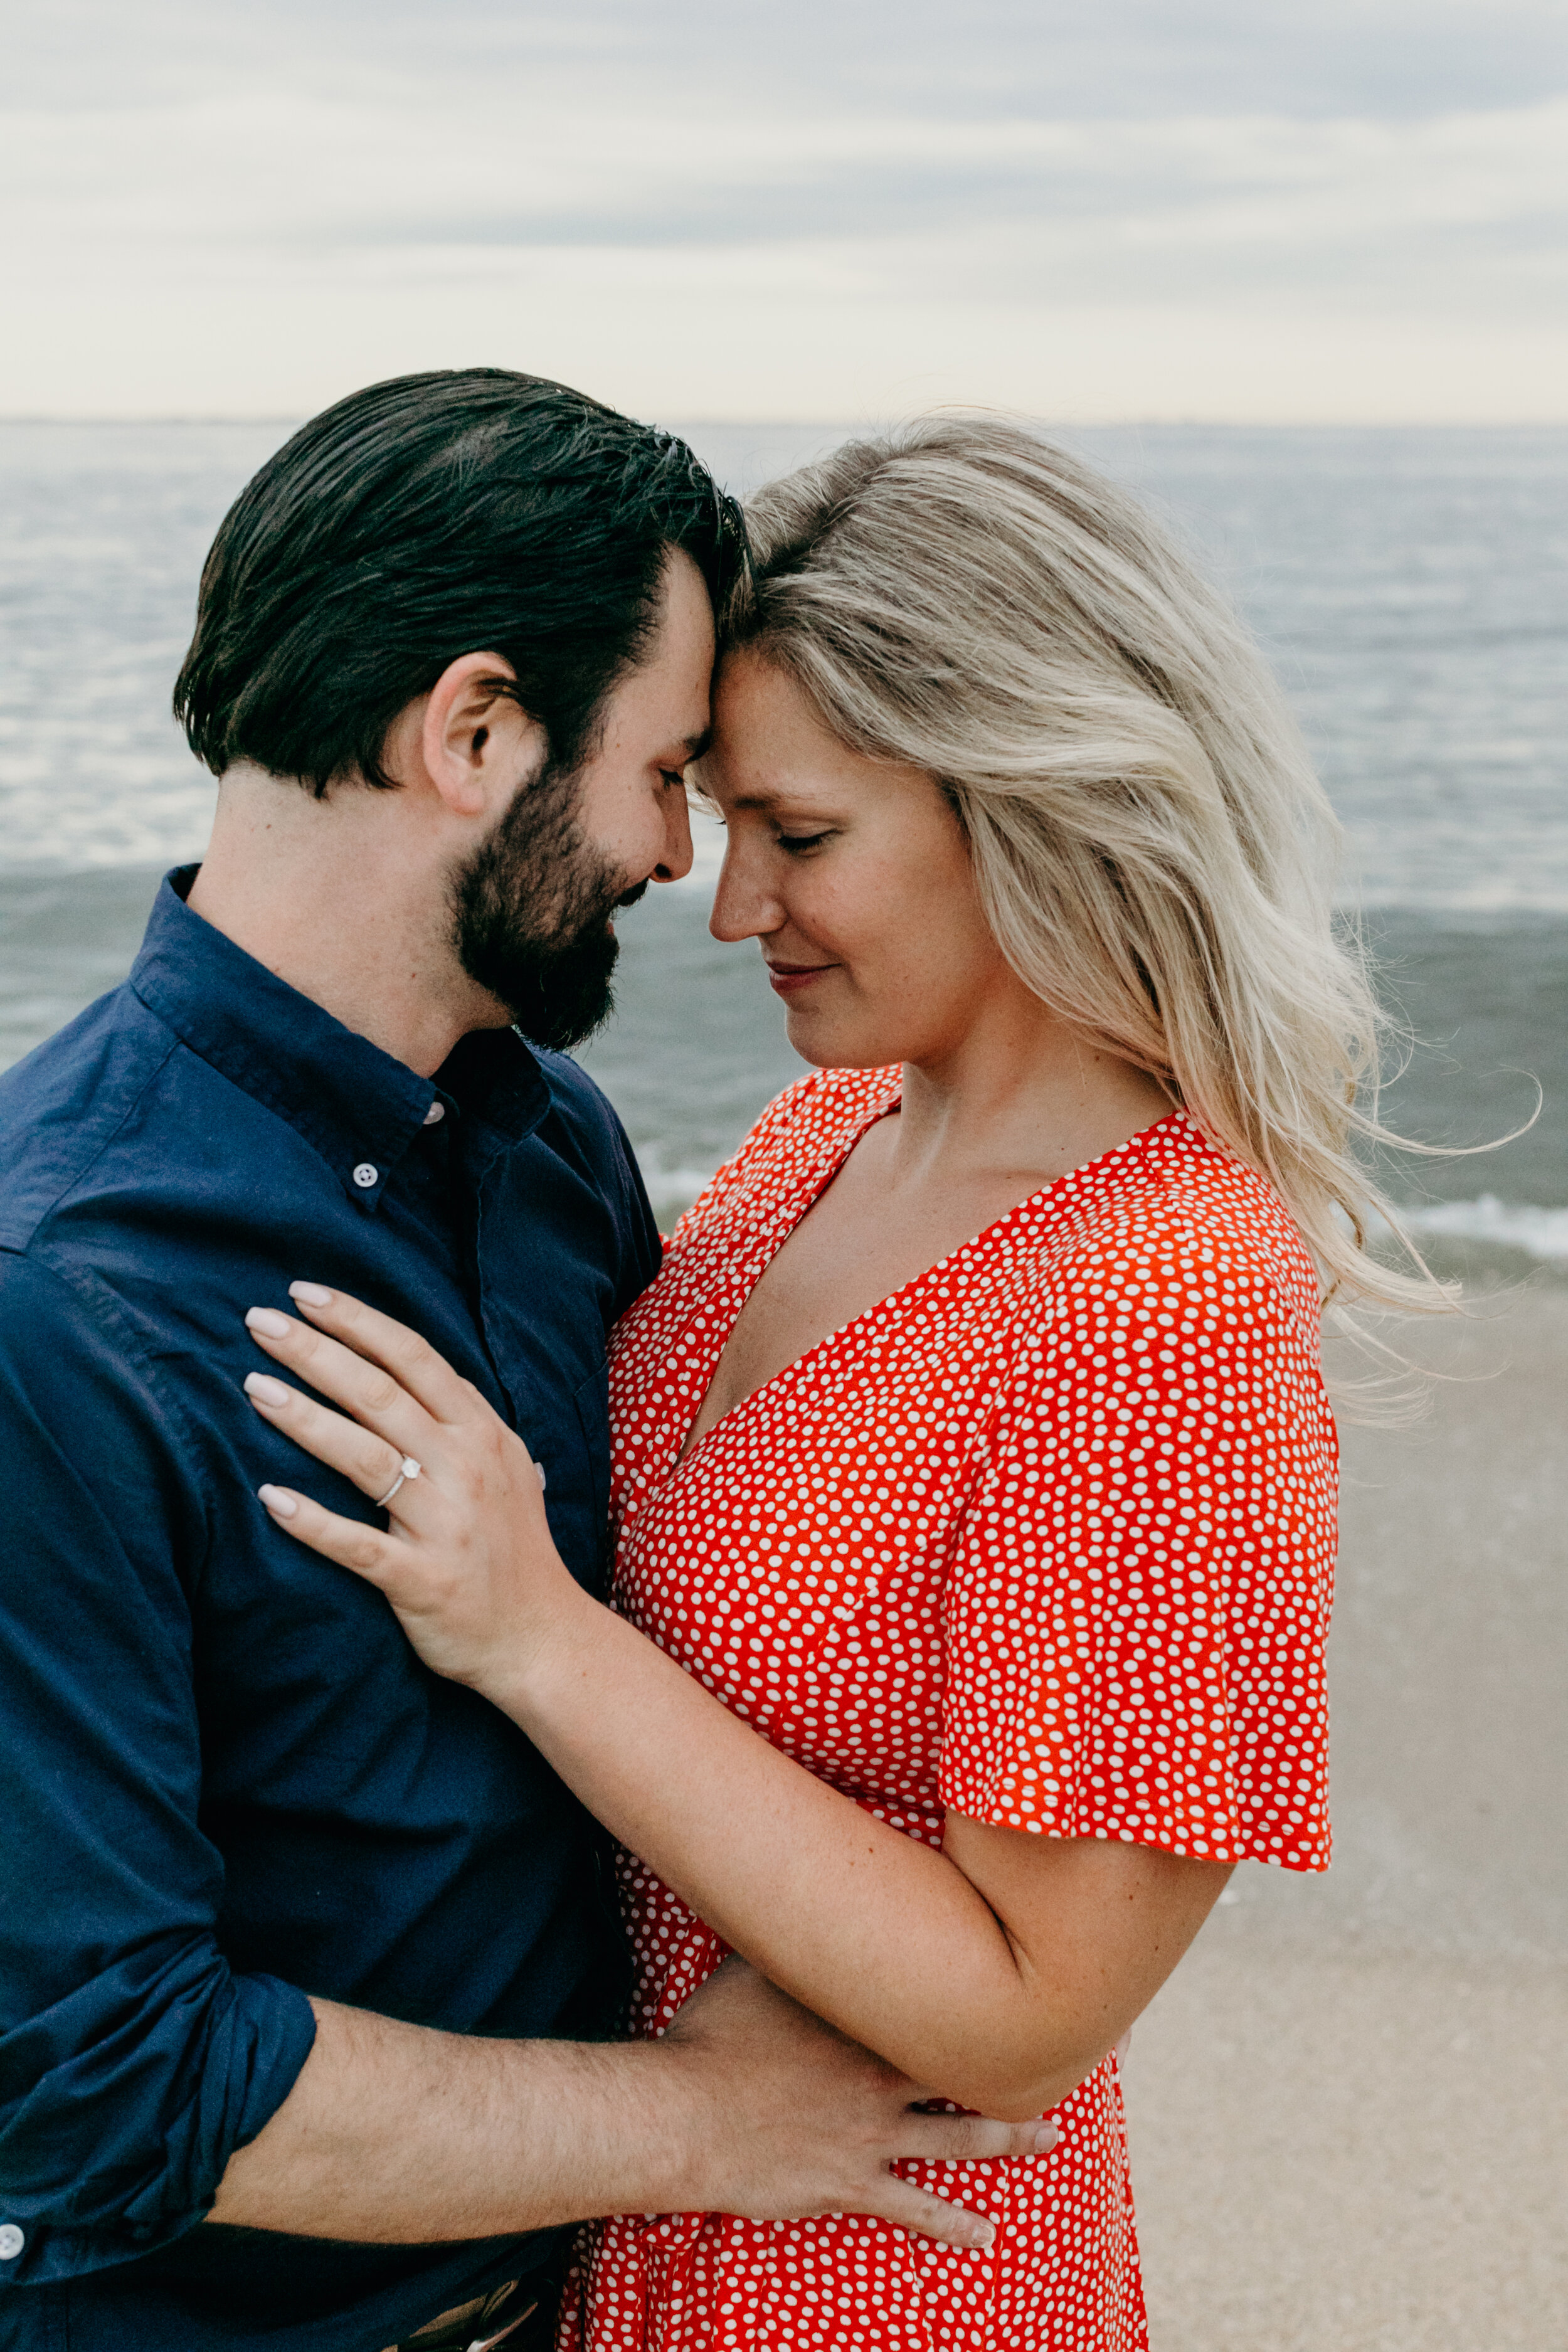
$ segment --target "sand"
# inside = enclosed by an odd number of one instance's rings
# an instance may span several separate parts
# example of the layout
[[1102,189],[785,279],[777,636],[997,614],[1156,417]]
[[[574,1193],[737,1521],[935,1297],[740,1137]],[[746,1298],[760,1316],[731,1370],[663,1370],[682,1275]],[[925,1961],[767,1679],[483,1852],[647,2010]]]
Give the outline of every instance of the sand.
[[1348,1431],[1339,1612],[1332,1647],[1336,1867],[1321,1881],[1249,1868],[1136,2032],[1127,2074],[1132,2158],[1154,2352],[1550,2352],[1568,2344],[1568,1290],[1533,1288],[1469,1328],[1421,1334],[1429,1359],[1459,1377],[1439,1387],[1426,1425],[1409,1435]]
[[1568,2342],[1568,1969],[1514,1960],[1476,1964],[1423,1955],[1312,1955],[1226,1948],[1223,1934],[1199,1946],[1136,2030],[1127,2074],[1132,2160],[1153,2352],[1551,2352]]

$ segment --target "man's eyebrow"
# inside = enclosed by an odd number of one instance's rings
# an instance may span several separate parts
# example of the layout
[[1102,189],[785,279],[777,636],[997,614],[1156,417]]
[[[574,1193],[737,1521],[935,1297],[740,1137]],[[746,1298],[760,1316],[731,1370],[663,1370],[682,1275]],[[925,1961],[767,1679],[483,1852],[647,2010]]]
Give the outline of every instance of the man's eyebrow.
[[684,748],[688,763],[692,762],[701,758],[710,747],[713,731],[710,725],[697,734],[684,738]]

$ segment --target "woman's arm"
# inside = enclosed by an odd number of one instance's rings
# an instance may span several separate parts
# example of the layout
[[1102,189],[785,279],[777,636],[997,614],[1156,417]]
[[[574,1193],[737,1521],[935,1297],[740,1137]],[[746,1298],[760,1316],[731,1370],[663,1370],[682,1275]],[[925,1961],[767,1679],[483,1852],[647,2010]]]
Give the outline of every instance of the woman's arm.
[[546,1639],[487,1676],[485,1693],[524,1728],[591,1810],[762,1972],[842,2031],[967,2106],[1008,2118],[1041,2114],[1082,2081],[1134,2021],[1189,1946],[1230,1874],[1228,1865],[1192,1862],[1147,1846],[1033,1836],[949,1814],[941,1853],[879,1822],[768,1744],[639,1633],[573,1587]]
[[591,1811],[773,1983],[906,2073],[987,2114],[1022,2118],[1054,2105],[1090,2072],[1143,2008],[1193,1939],[1229,1874],[1229,1865],[1183,1859],[1149,1846],[1025,1835],[950,1814],[942,1853],[886,1826],[771,1747],[637,1631],[583,1592],[561,1563],[547,1531],[537,1474],[523,1446],[480,1397],[414,1334],[342,1295],[298,1285],[294,1294],[316,1328],[260,1310],[248,1319],[268,1354],[353,1413],[350,1422],[281,1383],[253,1375],[247,1386],[258,1411],[374,1497],[387,1490],[405,1454],[422,1465],[398,1494],[390,1534],[331,1515],[301,1495],[264,1487],[261,1499],[290,1533],[384,1591],[416,1647],[436,1671],[474,1687],[519,1723]]

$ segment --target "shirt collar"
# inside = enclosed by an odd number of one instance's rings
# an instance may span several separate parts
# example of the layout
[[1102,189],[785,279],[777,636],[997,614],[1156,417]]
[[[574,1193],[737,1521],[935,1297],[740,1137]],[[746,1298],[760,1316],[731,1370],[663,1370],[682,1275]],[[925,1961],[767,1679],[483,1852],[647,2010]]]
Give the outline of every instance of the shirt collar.
[[464,1038],[434,1079],[422,1077],[270,971],[185,904],[197,866],[172,871],[161,886],[129,983],[135,994],[199,1056],[292,1127],[334,1171],[350,1196],[373,1211],[385,1192],[385,1181],[439,1101],[445,1111],[484,1121],[509,1141],[520,1141],[539,1123],[549,1096],[538,1062],[515,1031],[480,1031]]

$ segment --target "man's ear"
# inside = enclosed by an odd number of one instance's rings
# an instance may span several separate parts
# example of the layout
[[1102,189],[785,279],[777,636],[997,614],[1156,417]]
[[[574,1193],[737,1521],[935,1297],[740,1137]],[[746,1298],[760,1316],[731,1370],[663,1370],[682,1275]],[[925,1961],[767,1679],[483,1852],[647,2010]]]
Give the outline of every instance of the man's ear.
[[515,683],[515,672],[501,656],[479,651],[462,656],[449,664],[426,698],[419,737],[420,756],[431,785],[455,815],[478,819],[498,816],[513,795],[521,780],[541,767],[549,749],[545,730],[502,688]]

